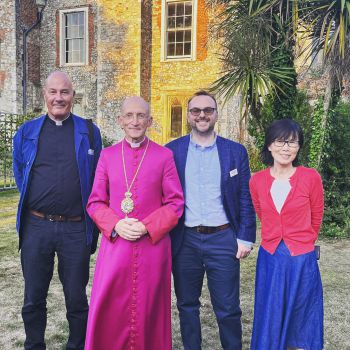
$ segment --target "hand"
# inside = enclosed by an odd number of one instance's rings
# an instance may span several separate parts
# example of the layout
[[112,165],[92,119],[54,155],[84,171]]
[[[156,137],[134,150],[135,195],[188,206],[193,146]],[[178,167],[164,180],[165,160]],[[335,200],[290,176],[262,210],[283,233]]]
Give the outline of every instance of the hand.
[[241,259],[247,257],[250,253],[252,249],[244,244],[237,242],[238,246],[238,250],[236,256],[237,259]]
[[145,226],[141,221],[138,221],[133,223],[133,228],[134,228],[140,232],[142,236],[146,234],[147,234],[147,230]]
[[127,240],[131,241],[135,241],[144,235],[146,231],[145,226],[135,218],[127,218],[120,220],[115,226],[115,230],[118,234],[121,237]]

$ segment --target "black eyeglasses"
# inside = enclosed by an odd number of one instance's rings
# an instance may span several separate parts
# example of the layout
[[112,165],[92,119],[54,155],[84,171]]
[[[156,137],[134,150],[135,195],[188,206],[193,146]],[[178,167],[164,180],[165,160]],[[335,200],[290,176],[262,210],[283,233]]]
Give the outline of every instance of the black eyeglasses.
[[194,116],[199,116],[203,110],[204,114],[204,115],[209,116],[213,114],[216,109],[217,108],[210,107],[206,107],[203,109],[198,108],[194,107],[195,108],[192,108],[188,111]]
[[299,145],[299,141],[295,140],[274,140],[273,144],[277,147],[283,148],[286,143],[290,148],[297,148]]

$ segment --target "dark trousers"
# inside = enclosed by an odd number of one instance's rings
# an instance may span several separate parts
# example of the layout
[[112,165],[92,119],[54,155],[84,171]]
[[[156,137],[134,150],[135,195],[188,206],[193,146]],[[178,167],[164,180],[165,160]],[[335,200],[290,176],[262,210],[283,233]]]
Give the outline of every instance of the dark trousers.
[[222,347],[226,350],[238,350],[242,348],[241,310],[239,303],[239,261],[235,256],[237,252],[237,242],[231,229],[227,229],[211,234],[201,234],[187,228],[185,228],[184,241],[180,251],[173,261],[173,271],[175,291],[177,299],[177,305],[179,312],[182,339],[185,350],[201,350],[201,328],[199,315],[200,303],[199,299],[201,294],[204,276],[206,272],[212,305],[217,319]]
[[63,287],[67,311],[66,315],[69,325],[69,337],[66,349],[83,349],[84,347],[88,308],[86,292],[86,287],[89,277],[90,247],[86,245],[86,236],[85,221],[79,222],[52,222],[27,214],[22,233],[21,260],[25,286],[22,314],[26,336],[24,345],[25,349],[46,349],[44,337],[47,319],[46,299],[50,282],[53,274],[55,253],[58,258],[58,274]]

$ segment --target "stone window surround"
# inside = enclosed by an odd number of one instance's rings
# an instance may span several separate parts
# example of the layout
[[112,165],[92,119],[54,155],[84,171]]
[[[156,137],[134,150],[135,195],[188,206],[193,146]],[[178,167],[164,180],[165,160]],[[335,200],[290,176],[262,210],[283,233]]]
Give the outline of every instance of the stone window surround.
[[198,4],[198,0],[192,0],[192,45],[191,56],[177,56],[167,57],[167,4],[173,2],[184,2],[188,0],[162,0],[161,25],[161,61],[192,61],[196,60],[197,28],[197,20]]
[[[58,18],[59,24],[59,66],[83,66],[89,64],[90,49],[89,51],[89,7],[76,7],[76,8],[72,8],[59,10],[59,14]],[[64,27],[63,22],[64,15],[71,12],[84,12],[84,29],[85,51],[85,61],[77,63],[65,63],[64,31]]]

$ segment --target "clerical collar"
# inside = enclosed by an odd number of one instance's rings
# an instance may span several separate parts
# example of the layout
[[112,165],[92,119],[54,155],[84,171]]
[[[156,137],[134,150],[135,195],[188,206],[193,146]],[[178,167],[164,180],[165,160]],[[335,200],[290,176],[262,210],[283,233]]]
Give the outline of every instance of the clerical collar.
[[62,126],[64,121],[65,121],[69,118],[71,114],[69,113],[67,117],[62,120],[57,120],[53,118],[47,113],[48,118],[55,123],[56,126]]
[[124,138],[130,146],[132,148],[139,148],[146,139],[146,137],[144,137],[143,140],[138,143],[133,143],[128,140],[125,138]]

